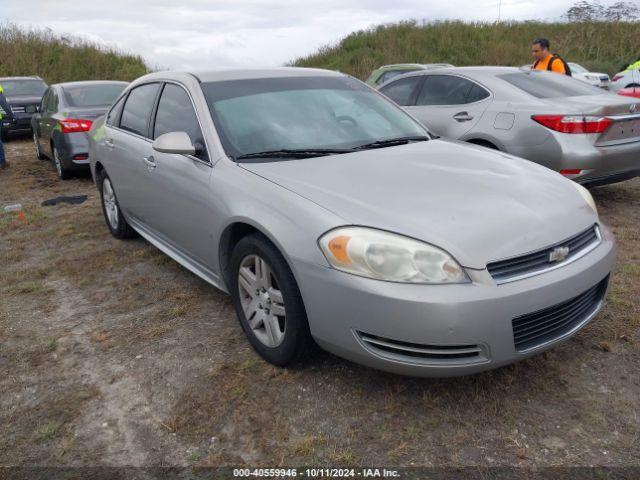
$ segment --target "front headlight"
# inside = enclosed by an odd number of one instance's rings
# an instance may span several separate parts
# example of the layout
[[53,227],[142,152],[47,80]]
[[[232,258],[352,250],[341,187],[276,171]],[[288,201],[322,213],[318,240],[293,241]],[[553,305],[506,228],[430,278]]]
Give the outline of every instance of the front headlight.
[[598,215],[597,207],[594,200],[592,196],[588,190],[584,187],[576,182],[571,182],[581,195],[587,204],[591,207],[594,212],[597,217]]
[[463,269],[448,253],[434,246],[400,235],[365,227],[343,227],[329,231],[319,239],[319,244],[330,265],[341,271],[370,278],[388,281],[408,283],[439,284],[466,283],[470,281]]

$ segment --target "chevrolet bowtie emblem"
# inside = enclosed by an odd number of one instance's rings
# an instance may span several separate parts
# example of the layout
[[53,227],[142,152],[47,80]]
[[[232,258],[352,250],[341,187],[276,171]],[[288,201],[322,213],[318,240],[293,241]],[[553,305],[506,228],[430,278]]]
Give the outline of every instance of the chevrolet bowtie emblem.
[[550,252],[549,257],[549,261],[552,262],[560,262],[562,261],[568,256],[569,252],[569,247],[556,247]]

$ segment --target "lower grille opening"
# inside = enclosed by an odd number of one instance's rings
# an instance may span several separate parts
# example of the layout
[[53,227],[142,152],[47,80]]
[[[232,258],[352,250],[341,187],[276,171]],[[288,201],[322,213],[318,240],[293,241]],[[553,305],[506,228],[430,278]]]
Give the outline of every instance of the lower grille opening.
[[367,349],[379,355],[389,357],[395,360],[405,360],[410,362],[437,363],[471,363],[487,360],[483,346],[470,344],[466,345],[444,345],[420,344],[386,338],[361,332],[357,332],[358,337]]
[[569,300],[541,310],[512,319],[514,342],[516,350],[522,351],[538,346],[563,336],[579,325],[593,313],[604,298],[609,278],[608,276],[600,282],[583,293]]

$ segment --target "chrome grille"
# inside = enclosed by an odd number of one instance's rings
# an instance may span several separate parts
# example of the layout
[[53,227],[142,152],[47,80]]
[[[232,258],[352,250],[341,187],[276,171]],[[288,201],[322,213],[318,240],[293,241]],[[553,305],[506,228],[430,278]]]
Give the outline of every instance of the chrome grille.
[[512,319],[512,324],[515,348],[519,351],[527,350],[556,339],[571,331],[582,323],[597,310],[605,294],[609,276],[585,292],[571,299],[553,306]]
[[395,360],[410,363],[430,363],[465,364],[486,361],[487,357],[483,347],[479,345],[434,345],[411,343],[382,337],[361,332],[355,332],[365,348],[378,355]]
[[12,104],[11,109],[14,113],[25,113],[26,109],[26,107],[22,105],[14,106]]
[[[600,242],[600,233],[596,224],[588,229],[564,241],[541,250],[516,257],[499,261],[492,262],[487,265],[488,271],[497,283],[503,283],[523,278],[540,273],[560,265],[563,265],[580,257],[597,246]],[[562,261],[553,260],[552,251],[563,247],[567,248],[568,252]]]

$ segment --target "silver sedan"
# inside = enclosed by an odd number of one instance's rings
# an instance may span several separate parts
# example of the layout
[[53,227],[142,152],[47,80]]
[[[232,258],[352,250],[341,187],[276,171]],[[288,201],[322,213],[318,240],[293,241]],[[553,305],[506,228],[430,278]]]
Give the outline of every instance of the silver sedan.
[[621,97],[566,76],[545,72],[503,67],[460,67],[429,72],[423,71],[407,74],[392,80],[381,87],[380,91],[399,104],[436,134],[492,148],[536,162],[582,184],[593,186],[617,182],[640,175],[640,101],[626,97]]
[[263,70],[231,70],[200,73],[157,72],[134,81],[107,114],[92,125],[90,148],[91,170],[101,195],[106,224],[116,238],[128,238],[138,234],[208,282],[231,295],[241,326],[254,349],[271,364],[286,365],[312,352],[314,342],[336,354],[379,369],[419,376],[454,376],[493,368],[526,358],[566,340],[595,317],[604,302],[615,253],[614,238],[600,221],[588,190],[541,166],[486,149],[433,138],[426,129],[389,100],[350,76],[322,70],[283,68]]

